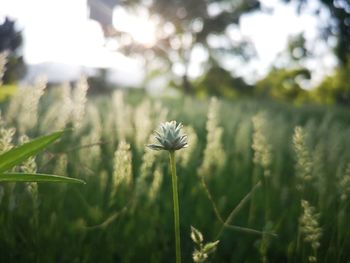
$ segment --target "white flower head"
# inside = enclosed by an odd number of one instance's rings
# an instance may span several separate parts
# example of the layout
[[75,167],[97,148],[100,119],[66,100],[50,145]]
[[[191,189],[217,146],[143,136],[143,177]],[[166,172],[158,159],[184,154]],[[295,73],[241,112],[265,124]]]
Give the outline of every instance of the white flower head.
[[158,143],[156,144],[152,144],[146,145],[150,148],[154,150],[160,150],[175,151],[180,149],[185,148],[188,146],[187,135],[181,134],[181,130],[183,126],[181,123],[177,123],[176,121],[171,121],[169,122],[161,123],[158,131],[155,131],[156,134],[155,139],[156,139]]

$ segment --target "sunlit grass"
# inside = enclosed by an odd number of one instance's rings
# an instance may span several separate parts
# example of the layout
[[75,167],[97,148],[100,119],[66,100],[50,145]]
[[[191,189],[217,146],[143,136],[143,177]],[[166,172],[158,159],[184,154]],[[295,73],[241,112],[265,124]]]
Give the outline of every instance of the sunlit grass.
[[[35,97],[38,104],[30,118],[37,118],[34,125],[30,122],[25,125],[17,120],[28,118],[24,101],[31,98],[18,96],[9,103],[3,105],[0,127],[4,148],[18,144],[23,132],[33,138],[48,133],[57,127],[76,127],[58,142],[36,157],[38,173],[53,173],[85,180],[85,187],[38,185],[35,213],[29,191],[23,185],[0,185],[0,223],[1,261],[50,262],[53,258],[64,262],[73,259],[86,262],[175,262],[173,219],[172,185],[167,154],[145,149],[153,131],[162,121],[176,119],[183,123],[189,136],[189,148],[177,152],[178,195],[180,202],[181,219],[177,230],[181,233],[181,255],[184,262],[207,260],[214,262],[306,262],[310,260],[346,262],[350,259],[346,249],[349,245],[349,203],[350,123],[347,110],[316,107],[292,107],[266,101],[244,100],[229,102],[217,99],[199,100],[192,98],[166,99],[153,99],[143,96],[126,95],[118,90],[110,96],[86,98],[86,82],[82,79],[77,86],[48,91],[43,97]],[[312,231],[304,231],[311,224],[318,230],[317,247],[309,241]],[[306,210],[302,205],[305,199],[318,223],[305,220]],[[202,232],[191,239],[190,234],[192,224]],[[40,254],[32,253],[41,247],[45,248]],[[191,155],[182,155],[188,150]]]

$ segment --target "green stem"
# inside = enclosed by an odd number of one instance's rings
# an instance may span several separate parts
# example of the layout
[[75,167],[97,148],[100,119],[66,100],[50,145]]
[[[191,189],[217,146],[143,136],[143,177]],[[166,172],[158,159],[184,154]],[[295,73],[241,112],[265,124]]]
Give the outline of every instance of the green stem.
[[170,161],[171,171],[172,181],[173,199],[174,219],[175,233],[176,253],[176,263],[181,263],[181,257],[180,236],[180,229],[179,208],[178,194],[177,185],[176,165],[175,158],[175,154],[174,150],[169,152],[170,156]]
[[271,193],[272,192],[270,187],[269,184],[269,179],[271,179],[264,174],[263,177],[264,195],[265,209],[265,226],[270,220],[270,205],[269,196]]

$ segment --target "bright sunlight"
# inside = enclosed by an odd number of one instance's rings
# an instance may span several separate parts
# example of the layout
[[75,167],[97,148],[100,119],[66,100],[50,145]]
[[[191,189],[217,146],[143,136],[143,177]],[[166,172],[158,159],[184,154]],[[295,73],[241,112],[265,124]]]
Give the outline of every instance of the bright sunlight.
[[116,29],[122,32],[128,33],[134,41],[147,47],[153,46],[157,40],[157,20],[150,16],[146,9],[139,9],[133,12],[127,10],[121,7],[117,7],[114,11],[113,20],[113,24]]

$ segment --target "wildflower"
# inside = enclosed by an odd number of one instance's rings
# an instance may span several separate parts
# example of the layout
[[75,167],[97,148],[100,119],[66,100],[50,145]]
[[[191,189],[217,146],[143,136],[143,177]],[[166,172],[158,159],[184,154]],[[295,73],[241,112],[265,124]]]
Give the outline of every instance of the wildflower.
[[175,151],[180,149],[185,148],[188,146],[187,137],[187,135],[183,135],[181,132],[182,124],[175,121],[170,121],[172,122],[168,122],[162,123],[160,125],[160,130],[154,132],[157,134],[155,137],[159,144],[149,144],[148,147],[154,150],[160,150]]
[[160,123],[160,131],[155,131],[156,135],[155,137],[159,144],[151,144],[147,146],[154,150],[166,150],[169,152],[171,171],[173,194],[174,223],[175,237],[176,263],[181,263],[181,256],[180,233],[180,218],[178,194],[177,185],[176,164],[175,157],[175,151],[184,148],[188,147],[187,135],[183,135],[181,132],[182,124],[175,121]]

